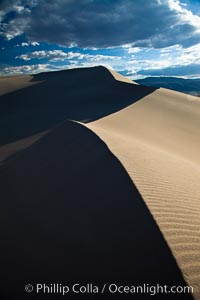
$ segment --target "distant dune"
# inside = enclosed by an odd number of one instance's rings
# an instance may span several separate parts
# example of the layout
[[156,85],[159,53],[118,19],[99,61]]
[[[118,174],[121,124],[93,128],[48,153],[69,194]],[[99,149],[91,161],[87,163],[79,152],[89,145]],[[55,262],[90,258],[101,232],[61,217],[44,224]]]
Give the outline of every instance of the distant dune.
[[[74,120],[82,122],[90,122],[115,112],[135,102],[156,89],[152,88],[136,86],[129,80],[113,71],[113,74],[103,67],[96,68],[74,69],[73,70],[47,73],[42,73],[31,76],[22,76],[0,77],[0,84],[1,105],[0,116],[0,145],[4,147],[0,151],[0,162],[1,162],[32,143],[32,136],[34,141],[49,130],[66,120]],[[124,81],[117,80],[123,78]]]
[[[2,222],[1,231],[2,242],[1,269],[3,277],[1,292],[5,300],[15,296],[25,297],[24,287],[27,283],[44,282],[95,282],[99,284],[113,282],[118,282],[125,285],[143,284],[192,285],[194,289],[194,298],[198,300],[200,296],[200,178],[200,99],[195,97],[162,88],[158,89],[135,84],[117,73],[102,67],[96,67],[26,76],[0,78],[0,85],[2,93],[0,118],[0,156],[1,160],[0,175],[1,218]],[[152,297],[157,299],[192,299],[192,294],[162,294]],[[153,296],[146,295],[134,295],[134,299],[147,299]],[[114,295],[114,299],[125,299],[123,295]]]

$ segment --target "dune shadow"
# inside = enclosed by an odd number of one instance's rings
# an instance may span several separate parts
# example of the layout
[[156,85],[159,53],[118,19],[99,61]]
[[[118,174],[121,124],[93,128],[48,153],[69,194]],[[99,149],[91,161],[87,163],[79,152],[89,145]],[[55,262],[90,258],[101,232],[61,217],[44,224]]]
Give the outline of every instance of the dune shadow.
[[13,142],[19,139],[25,138],[38,133],[52,128],[64,120],[74,120],[84,122],[90,122],[115,112],[137,101],[155,90],[155,88],[143,87],[115,80],[109,71],[105,67],[98,67],[77,69],[54,72],[44,73],[33,75],[32,81],[36,84],[1,96],[0,101],[0,145],[2,145]]
[[[24,289],[25,284],[46,283],[61,283],[69,285],[76,283],[84,284],[89,283],[101,286],[105,283],[116,283],[120,285],[155,284],[174,286],[186,285],[182,275],[171,252],[158,227],[135,186],[119,161],[109,150],[102,140],[89,129],[75,122],[66,122],[56,128],[17,157],[0,168],[0,179],[2,187],[0,191],[1,237],[1,250],[0,263],[3,276],[1,287],[2,299],[14,299],[14,296],[20,299],[43,299],[44,294],[31,293],[27,295]],[[150,299],[151,295],[109,294],[107,292],[103,295],[93,294],[74,295],[86,299],[124,299],[128,298],[141,299]],[[185,294],[159,294],[153,299],[192,299],[191,295]],[[55,299],[63,299],[61,295],[46,295]],[[66,296],[70,299],[74,296],[70,294]]]

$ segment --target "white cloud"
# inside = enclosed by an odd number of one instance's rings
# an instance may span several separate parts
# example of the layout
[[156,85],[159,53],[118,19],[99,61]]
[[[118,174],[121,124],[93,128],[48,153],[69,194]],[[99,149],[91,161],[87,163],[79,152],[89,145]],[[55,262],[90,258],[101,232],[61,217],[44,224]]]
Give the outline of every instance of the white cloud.
[[19,15],[22,14],[30,13],[32,8],[38,4],[38,0],[1,0],[0,5],[0,21],[3,21],[7,14],[11,12],[13,12]]
[[37,42],[31,42],[30,45],[34,46],[38,46],[41,45]]
[[[2,36],[8,40],[10,40],[14,38],[19,35],[23,34],[25,29],[27,26],[31,13],[31,9],[37,5],[39,0],[1,0],[0,5],[0,36]],[[14,13],[14,17],[7,22],[5,19],[9,13]]]
[[31,65],[13,66],[5,67],[0,69],[0,74],[1,76],[12,75],[28,74],[32,74],[36,73],[45,72],[52,70],[53,70],[52,66],[51,66],[48,64],[38,64],[36,65]]
[[21,47],[19,46],[23,47],[34,46],[38,46],[41,44],[37,42],[23,42],[20,44],[15,45],[15,47]]
[[[25,42],[22,42],[21,44],[22,47],[29,46],[29,43]],[[19,46],[20,46],[20,45],[16,45]]]
[[90,55],[92,54],[87,54],[76,52],[70,52],[67,54],[67,58],[70,59],[77,58],[79,60],[83,60],[94,61],[111,60],[120,60],[121,58],[120,56],[104,55],[100,54]]
[[123,57],[118,56],[104,55],[99,54],[93,55],[86,54],[82,57],[90,61],[99,61],[97,62],[104,60],[110,60],[114,61],[112,60],[116,61],[117,59],[117,61],[121,59]]
[[49,59],[51,61],[63,60],[68,57],[67,53],[64,52],[60,50],[50,50],[48,51],[42,50],[38,51],[36,51],[24,54],[22,54],[18,56],[16,56],[16,58],[21,59],[27,61],[28,61],[34,58],[39,59]]
[[84,55],[78,52],[70,52],[67,54],[68,58],[68,59],[72,59],[77,58],[81,59],[85,56]]
[[0,26],[0,36],[2,36],[8,40],[10,40],[24,33],[24,29],[27,25],[28,21],[26,18],[16,18],[18,19],[13,19],[8,22],[10,23],[1,23]]
[[134,47],[130,46],[131,47],[127,47],[128,52],[129,54],[136,53],[140,52],[141,50],[142,49],[138,47]]
[[198,44],[193,46],[186,49],[183,49],[180,54],[177,58],[176,63],[178,65],[183,65],[196,64],[200,64],[200,43]]
[[113,60],[117,61],[121,59],[121,57],[119,56],[104,55],[98,54],[94,55],[81,53],[77,52],[69,52],[67,53],[61,50],[39,50],[41,51],[36,51],[16,56],[16,59],[22,59],[20,60],[28,61],[35,58],[36,59],[47,59],[50,61],[60,61],[76,59],[81,60],[85,60],[97,62],[103,61],[108,60],[106,61],[112,60],[113,62]]
[[[198,15],[194,15],[192,12],[182,5],[180,1],[178,0],[167,0],[168,4],[170,9],[177,12],[179,16],[179,24],[190,24],[199,31],[200,29],[200,18]],[[165,1],[167,1],[166,0],[162,0]]]

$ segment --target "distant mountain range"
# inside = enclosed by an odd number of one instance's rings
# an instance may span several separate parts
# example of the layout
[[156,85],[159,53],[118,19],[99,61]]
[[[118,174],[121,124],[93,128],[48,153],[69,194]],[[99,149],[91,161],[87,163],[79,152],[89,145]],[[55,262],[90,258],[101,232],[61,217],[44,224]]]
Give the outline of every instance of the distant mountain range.
[[138,83],[146,86],[157,87],[161,87],[178,91],[200,97],[200,78],[198,79],[185,79],[173,77],[148,77],[143,79],[137,80],[133,80]]

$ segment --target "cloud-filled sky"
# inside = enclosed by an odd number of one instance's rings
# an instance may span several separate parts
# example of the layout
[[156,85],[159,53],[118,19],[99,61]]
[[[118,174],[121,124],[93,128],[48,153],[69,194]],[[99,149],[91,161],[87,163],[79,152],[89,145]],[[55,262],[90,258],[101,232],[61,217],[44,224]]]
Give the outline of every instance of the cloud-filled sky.
[[200,0],[194,0],[76,0],[0,0],[0,75],[26,74],[46,71],[98,65],[104,65],[114,69],[134,79],[149,76],[173,76],[189,78],[195,78],[200,77]]

